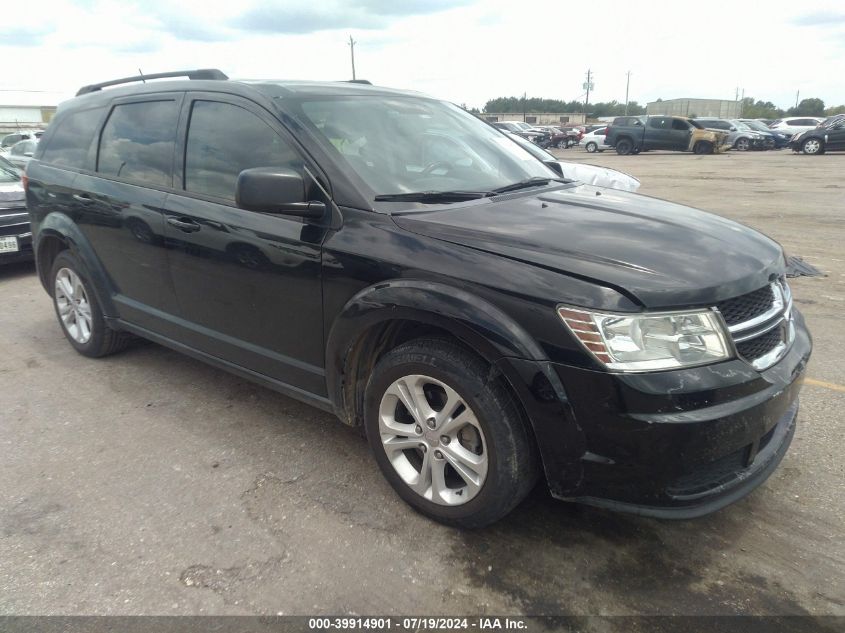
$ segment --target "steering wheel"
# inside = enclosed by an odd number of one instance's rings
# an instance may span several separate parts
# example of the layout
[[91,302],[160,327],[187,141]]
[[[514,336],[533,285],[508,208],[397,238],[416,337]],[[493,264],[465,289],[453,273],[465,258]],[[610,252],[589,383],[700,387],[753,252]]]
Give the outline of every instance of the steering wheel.
[[453,166],[450,162],[446,161],[436,161],[426,166],[421,173],[421,176],[430,176],[436,169],[441,168],[445,168],[447,173],[452,170]]

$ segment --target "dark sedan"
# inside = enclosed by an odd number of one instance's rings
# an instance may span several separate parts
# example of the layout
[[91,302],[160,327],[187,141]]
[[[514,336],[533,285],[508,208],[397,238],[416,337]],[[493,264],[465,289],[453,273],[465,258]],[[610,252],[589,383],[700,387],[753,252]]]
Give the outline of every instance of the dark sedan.
[[828,151],[845,151],[845,114],[841,114],[830,117],[821,123],[817,128],[795,135],[789,143],[790,148],[794,151],[813,155],[822,154]]
[[33,256],[31,228],[26,208],[25,195],[19,170],[0,155],[0,264],[27,260],[31,260]]

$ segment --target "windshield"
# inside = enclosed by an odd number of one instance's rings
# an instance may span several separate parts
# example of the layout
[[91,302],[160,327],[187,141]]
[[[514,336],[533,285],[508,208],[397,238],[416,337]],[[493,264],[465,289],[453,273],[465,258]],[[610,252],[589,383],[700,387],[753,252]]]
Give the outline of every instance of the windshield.
[[759,121],[753,120],[754,121],[748,120],[750,121],[743,121],[742,123],[754,130],[767,132],[771,132],[770,128],[763,123]]
[[20,180],[20,177],[17,168],[0,155],[0,183],[16,182]]
[[557,178],[556,174],[493,127],[452,104],[429,99],[410,97],[379,97],[346,97],[301,102],[301,106],[307,120],[327,147],[352,168],[376,196],[421,192],[472,191],[489,191],[533,178]]
[[744,130],[742,131],[751,130],[750,126],[738,120],[731,120],[731,124],[739,130]]

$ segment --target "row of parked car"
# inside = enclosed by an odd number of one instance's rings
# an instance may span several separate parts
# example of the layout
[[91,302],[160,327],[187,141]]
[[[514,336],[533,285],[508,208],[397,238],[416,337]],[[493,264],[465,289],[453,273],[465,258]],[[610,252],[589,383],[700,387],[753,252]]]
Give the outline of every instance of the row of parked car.
[[752,119],[693,118],[662,116],[617,117],[611,124],[586,135],[583,140],[585,148],[591,152],[614,149],[620,154],[631,154],[655,149],[696,152],[700,154],[724,152],[732,149],[739,151],[780,149],[787,148],[807,154],[818,154],[826,151],[845,150],[845,115],[835,115],[826,119],[810,117],[777,120],[768,125],[764,121]]
[[836,115],[826,118],[819,117],[795,117],[769,121],[757,119],[725,119],[709,117],[635,116],[617,117],[611,124],[560,128],[549,126],[536,126],[520,121],[494,122],[494,126],[520,136],[543,148],[553,147],[564,148],[581,145],[590,153],[614,149],[620,154],[633,154],[654,149],[688,151],[702,154],[723,152],[731,149],[739,151],[783,149],[787,147],[806,154],[821,154],[827,151],[845,150],[845,115]]

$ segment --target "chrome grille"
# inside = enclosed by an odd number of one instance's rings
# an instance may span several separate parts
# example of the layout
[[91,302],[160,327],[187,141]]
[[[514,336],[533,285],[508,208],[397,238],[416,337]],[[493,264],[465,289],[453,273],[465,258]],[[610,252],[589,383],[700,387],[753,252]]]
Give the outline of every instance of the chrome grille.
[[746,341],[736,344],[737,353],[747,360],[752,361],[756,360],[771,352],[782,342],[783,338],[782,328],[776,328],[766,333]]
[[726,322],[729,326],[745,322],[766,312],[770,309],[774,300],[774,295],[771,284],[748,294],[721,302],[717,306]]
[[791,293],[785,279],[781,278],[777,281],[757,290],[742,296],[721,302],[716,307],[726,322],[738,355],[758,370],[766,369],[782,358],[791,344],[794,337],[794,329],[792,325],[792,304]]

